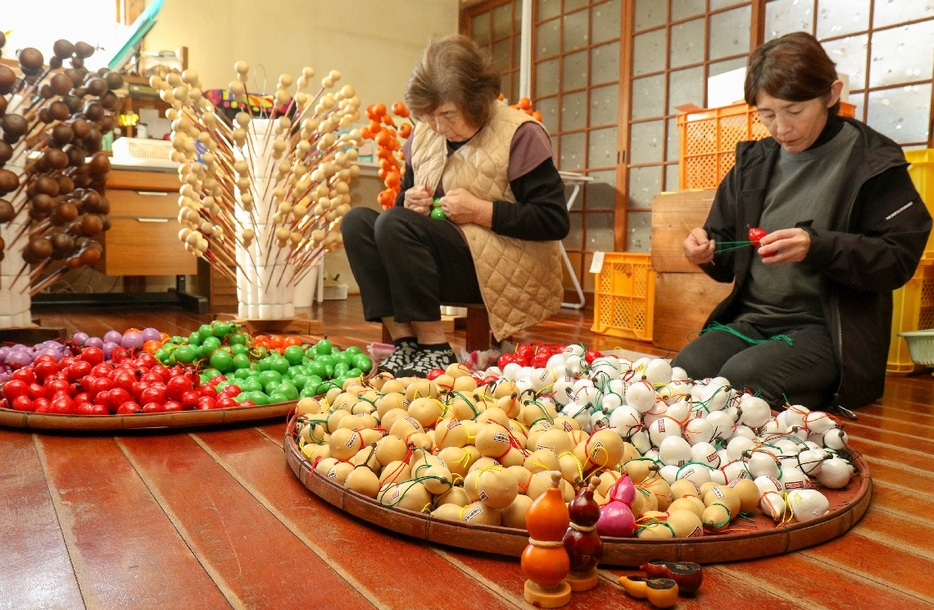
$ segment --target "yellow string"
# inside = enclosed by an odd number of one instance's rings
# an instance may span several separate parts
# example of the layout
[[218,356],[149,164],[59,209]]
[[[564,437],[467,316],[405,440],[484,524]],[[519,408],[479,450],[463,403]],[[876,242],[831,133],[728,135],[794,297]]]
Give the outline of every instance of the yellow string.
[[571,452],[567,452],[556,455],[559,459],[567,454],[573,458],[578,470],[579,478],[581,480],[585,479],[584,478],[583,466],[579,459]]
[[479,486],[480,480],[483,474],[488,471],[495,470],[501,471],[503,470],[502,466],[497,465],[493,464],[482,468],[480,472],[476,478],[475,489],[476,495],[478,496],[480,495]]
[[[595,447],[592,451],[588,453],[588,462],[589,462],[597,467],[605,466],[609,455],[606,447],[601,444],[599,447]],[[601,452],[605,454],[604,464],[599,464],[593,460],[592,455],[595,452]]]

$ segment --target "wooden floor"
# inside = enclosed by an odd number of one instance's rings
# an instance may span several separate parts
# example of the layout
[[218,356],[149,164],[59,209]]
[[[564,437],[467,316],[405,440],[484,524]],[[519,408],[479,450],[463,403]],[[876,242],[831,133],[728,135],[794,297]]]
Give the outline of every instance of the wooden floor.
[[[283,454],[284,421],[267,421],[241,427],[91,435],[47,434],[0,428],[0,608],[32,610],[42,608],[297,608],[487,609],[531,607],[523,600],[523,578],[518,560],[444,548],[398,536],[347,516],[309,494],[287,467]],[[844,536],[804,551],[771,558],[706,566],[703,586],[696,597],[679,599],[678,609],[834,608],[847,609],[932,608],[934,600],[934,378],[925,374],[889,379],[883,400],[859,411],[859,420],[845,425],[852,444],[869,461],[875,492],[865,517]],[[102,335],[108,329],[153,326],[171,334],[190,332],[211,317],[173,309],[110,310],[93,311],[33,311],[43,325]],[[361,322],[359,301],[353,297],[311,308],[310,315],[321,319],[335,344],[364,346],[380,339],[379,327]],[[591,314],[567,310],[519,339],[583,343],[603,350],[617,346],[649,352],[650,346],[590,334]],[[574,594],[568,609],[650,608],[647,602],[630,598],[616,585],[616,577],[634,571],[609,569],[595,590]]]

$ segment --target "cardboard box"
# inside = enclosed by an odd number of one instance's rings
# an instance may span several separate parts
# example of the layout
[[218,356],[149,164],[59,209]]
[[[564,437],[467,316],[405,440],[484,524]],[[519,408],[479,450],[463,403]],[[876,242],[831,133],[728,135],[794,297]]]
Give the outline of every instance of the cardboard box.
[[719,283],[702,273],[685,273],[670,272],[656,274],[655,291],[654,322],[652,341],[654,347],[677,352],[691,340],[697,337],[710,313],[732,291],[732,284]]
[[662,192],[653,198],[652,208],[651,259],[653,269],[658,272],[703,273],[699,268],[687,261],[683,253],[683,242],[691,229],[702,226],[706,220],[716,191],[715,189]]

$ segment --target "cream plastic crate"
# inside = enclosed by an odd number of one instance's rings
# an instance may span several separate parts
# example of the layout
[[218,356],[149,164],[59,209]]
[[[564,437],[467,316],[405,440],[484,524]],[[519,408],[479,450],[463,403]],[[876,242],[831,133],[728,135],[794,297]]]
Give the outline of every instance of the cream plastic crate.
[[179,164],[170,158],[173,150],[172,141],[123,137],[115,140],[112,145],[113,156],[112,160],[115,165],[127,165],[144,167],[177,168]]
[[929,330],[911,331],[899,333],[899,336],[903,337],[907,343],[911,359],[917,364],[930,367],[934,367],[934,329]]

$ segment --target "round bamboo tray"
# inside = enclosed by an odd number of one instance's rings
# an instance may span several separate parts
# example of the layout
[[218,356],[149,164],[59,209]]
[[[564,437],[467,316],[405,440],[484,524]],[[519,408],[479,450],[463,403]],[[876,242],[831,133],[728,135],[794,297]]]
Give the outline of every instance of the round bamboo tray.
[[54,431],[105,431],[151,429],[182,428],[240,423],[275,418],[284,417],[295,407],[297,400],[266,405],[261,405],[163,413],[143,413],[128,415],[103,415],[99,416],[50,414],[18,411],[0,407],[0,425],[19,428]]
[[[843,535],[863,516],[870,502],[872,485],[868,466],[861,456],[853,460],[858,472],[845,490],[822,490],[830,501],[830,512],[823,517],[802,523],[776,524],[758,510],[750,522],[739,518],[726,533],[686,539],[656,540],[603,537],[604,548],[601,565],[637,568],[650,560],[689,561],[704,564],[753,559],[791,552],[817,545]],[[293,472],[310,492],[343,511],[370,523],[404,535],[463,549],[516,557],[520,556],[528,544],[528,532],[514,528],[474,525],[434,518],[429,514],[382,506],[375,500],[352,491],[316,473],[287,430],[284,446],[286,459]]]

